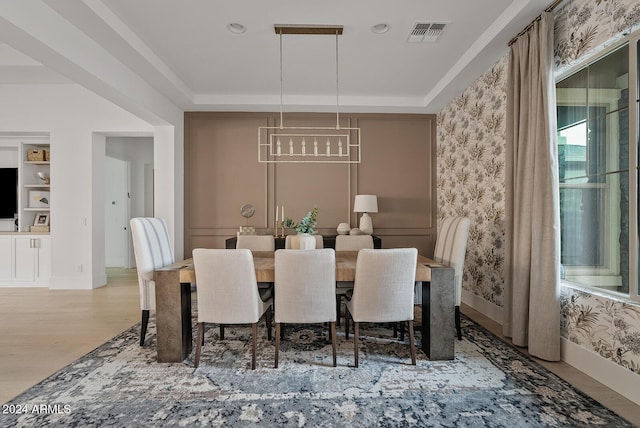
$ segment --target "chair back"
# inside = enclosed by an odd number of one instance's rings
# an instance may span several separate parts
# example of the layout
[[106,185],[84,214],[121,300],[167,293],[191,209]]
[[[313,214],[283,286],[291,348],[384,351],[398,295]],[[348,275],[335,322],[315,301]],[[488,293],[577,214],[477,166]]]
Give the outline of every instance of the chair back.
[[382,322],[405,321],[414,319],[414,287],[418,252],[416,248],[398,248],[394,249],[364,249],[359,251],[357,259],[355,279],[350,312],[355,322]]
[[260,310],[260,297],[257,285],[252,252],[248,249],[201,249],[193,249],[193,259],[197,282],[197,296],[198,322],[225,324],[233,324],[256,323],[262,314]]
[[238,235],[236,243],[236,249],[248,249],[252,251],[275,251],[275,240],[273,236],[269,235]]
[[[287,235],[285,239],[285,249],[300,249],[299,239],[298,235]],[[316,244],[315,248],[320,249],[324,248],[324,243],[322,235],[313,235],[316,240]]]
[[142,310],[151,310],[155,309],[155,293],[154,270],[170,265],[175,262],[172,245],[165,220],[161,218],[139,217],[130,220],[134,252],[140,290],[140,302]]
[[455,298],[455,302],[456,306],[460,306],[461,301],[462,281],[465,257],[470,225],[470,218],[462,217],[448,217],[443,219],[442,224],[438,233],[434,254],[434,260],[454,268]]
[[363,249],[374,249],[373,239],[371,235],[337,235],[335,243],[335,251],[357,251]]
[[301,250],[283,249],[275,251],[274,316],[275,322],[294,323],[312,323],[336,321],[336,308],[335,253],[334,249]]

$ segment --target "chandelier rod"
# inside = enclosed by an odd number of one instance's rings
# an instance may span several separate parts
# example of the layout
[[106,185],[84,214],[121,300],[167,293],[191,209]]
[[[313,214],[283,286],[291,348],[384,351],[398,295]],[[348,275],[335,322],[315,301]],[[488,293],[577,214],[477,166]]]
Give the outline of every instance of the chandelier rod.
[[338,39],[339,34],[337,30],[335,35],[336,57],[336,130],[340,130],[339,119],[339,72]]
[[280,30],[279,37],[280,59],[280,129],[283,129],[283,62],[282,55],[283,57],[282,41],[282,37],[283,33]]

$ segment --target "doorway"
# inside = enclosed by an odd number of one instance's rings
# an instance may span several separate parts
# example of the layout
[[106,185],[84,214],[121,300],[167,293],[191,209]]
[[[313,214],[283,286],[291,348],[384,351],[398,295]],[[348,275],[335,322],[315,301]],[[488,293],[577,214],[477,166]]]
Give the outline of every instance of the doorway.
[[154,216],[153,205],[153,183],[154,139],[150,137],[110,136],[106,138],[105,151],[105,267],[116,267],[131,268],[135,266],[135,260],[129,225],[129,220],[134,217],[150,217]]
[[105,267],[129,267],[129,227],[128,223],[130,218],[130,163],[107,156],[105,160],[105,173],[108,178],[105,182]]

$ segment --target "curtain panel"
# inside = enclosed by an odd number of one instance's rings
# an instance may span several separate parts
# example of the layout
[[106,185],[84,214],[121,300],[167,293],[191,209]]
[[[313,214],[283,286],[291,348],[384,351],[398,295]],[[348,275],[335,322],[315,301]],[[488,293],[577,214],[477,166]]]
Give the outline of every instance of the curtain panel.
[[556,137],[555,84],[553,74],[553,14],[546,11],[527,33],[523,35],[510,47],[507,95],[506,147],[505,288],[503,331],[518,346],[528,347],[530,354],[549,361],[560,360],[560,227],[557,148]]

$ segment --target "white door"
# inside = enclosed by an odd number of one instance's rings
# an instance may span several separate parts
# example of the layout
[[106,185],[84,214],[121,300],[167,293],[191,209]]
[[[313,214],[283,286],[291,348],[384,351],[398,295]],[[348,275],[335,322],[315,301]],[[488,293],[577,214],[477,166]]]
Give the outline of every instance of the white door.
[[129,204],[129,164],[130,163],[106,156],[105,161],[105,257],[105,267],[128,267],[129,263],[129,226],[128,222],[130,209]]

